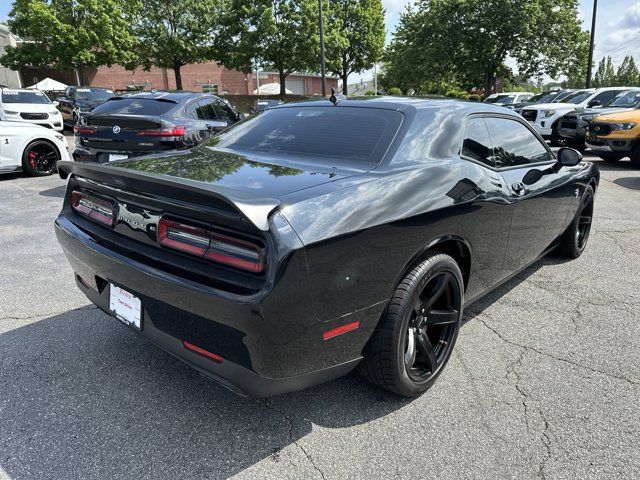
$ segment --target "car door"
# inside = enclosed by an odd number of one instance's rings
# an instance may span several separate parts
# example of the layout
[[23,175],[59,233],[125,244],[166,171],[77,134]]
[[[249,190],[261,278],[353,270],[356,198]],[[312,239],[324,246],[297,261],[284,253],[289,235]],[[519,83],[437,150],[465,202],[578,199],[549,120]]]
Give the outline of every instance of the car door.
[[237,121],[237,116],[231,107],[230,107],[223,101],[219,99],[215,99],[214,106],[217,116],[220,121],[225,122],[229,127]]
[[475,290],[466,292],[472,297],[482,291],[486,291],[512,273],[505,269],[503,262],[507,250],[512,211],[510,199],[510,191],[495,166],[493,158],[493,146],[484,117],[475,115],[468,118],[466,122],[464,138],[460,152],[461,159],[466,161],[464,177],[447,195],[455,200],[467,201],[474,196],[478,199],[473,204],[469,220],[464,222],[466,233],[474,251],[474,265],[471,273],[476,280]]
[[65,93],[62,97],[58,98],[59,105],[58,108],[60,111],[64,122],[68,123],[72,123],[73,109],[73,103],[75,95],[75,88],[69,86],[65,91]]
[[[504,262],[505,268],[513,272],[527,265],[540,256],[566,228],[571,203],[574,193],[570,175],[563,168],[556,172],[551,168],[556,162],[555,157],[546,144],[523,122],[514,117],[491,116],[485,119],[493,145],[493,160],[510,190],[513,210],[509,240]],[[534,169],[544,174],[535,176]],[[539,178],[532,182],[532,175]]]
[[223,122],[218,118],[215,105],[216,100],[212,98],[206,98],[198,100],[198,106],[197,113],[199,119],[203,119],[205,128],[213,132],[219,131],[226,127],[226,123]]

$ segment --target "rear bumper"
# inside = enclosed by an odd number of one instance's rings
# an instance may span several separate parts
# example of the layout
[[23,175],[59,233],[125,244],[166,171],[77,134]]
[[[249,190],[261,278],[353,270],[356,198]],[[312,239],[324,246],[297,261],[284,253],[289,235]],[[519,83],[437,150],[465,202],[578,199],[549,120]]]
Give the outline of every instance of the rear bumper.
[[[297,390],[342,376],[355,367],[361,359],[361,351],[374,329],[385,306],[384,302],[327,322],[319,322],[312,313],[313,307],[306,308],[305,298],[292,298],[296,293],[285,271],[280,280],[285,283],[280,291],[247,301],[225,298],[189,281],[159,271],[107,249],[61,214],[55,222],[56,235],[76,275],[76,284],[90,300],[109,315],[114,316],[109,307],[109,284],[114,283],[126,289],[141,299],[143,314],[142,335],[198,371],[240,394],[261,397]],[[360,328],[324,341],[322,332],[358,320]],[[183,340],[223,357],[222,362],[218,363],[184,348]]]
[[123,151],[88,149],[83,147],[76,147],[73,152],[72,155],[74,161],[84,163],[109,163],[109,154],[120,155],[125,155],[129,158],[145,155],[148,155],[158,153],[165,153],[169,150],[164,149],[152,150],[141,152]]

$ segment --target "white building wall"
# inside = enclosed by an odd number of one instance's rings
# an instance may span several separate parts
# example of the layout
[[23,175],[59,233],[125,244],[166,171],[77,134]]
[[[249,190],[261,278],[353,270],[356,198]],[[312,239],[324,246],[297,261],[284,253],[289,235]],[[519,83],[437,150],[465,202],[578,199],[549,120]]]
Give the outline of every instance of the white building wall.
[[[0,85],[8,86],[12,88],[18,88],[22,87],[19,72],[13,71],[0,65]],[[9,31],[8,27],[4,24],[0,24],[0,56],[3,56],[6,45],[16,47],[16,39]]]

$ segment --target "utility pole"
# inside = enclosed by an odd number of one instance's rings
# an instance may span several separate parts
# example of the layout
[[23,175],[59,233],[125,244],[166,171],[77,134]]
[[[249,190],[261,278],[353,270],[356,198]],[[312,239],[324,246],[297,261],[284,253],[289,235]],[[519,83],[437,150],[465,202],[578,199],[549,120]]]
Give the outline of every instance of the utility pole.
[[323,17],[322,0],[318,0],[319,24],[320,48],[321,71],[322,83],[322,95],[324,99],[326,96],[326,84],[325,61],[325,51],[323,25]]
[[590,35],[590,44],[588,60],[588,64],[586,82],[586,88],[590,88],[592,75],[592,67],[594,47],[595,33],[596,24],[597,8],[597,0],[593,0],[593,4],[592,23]]

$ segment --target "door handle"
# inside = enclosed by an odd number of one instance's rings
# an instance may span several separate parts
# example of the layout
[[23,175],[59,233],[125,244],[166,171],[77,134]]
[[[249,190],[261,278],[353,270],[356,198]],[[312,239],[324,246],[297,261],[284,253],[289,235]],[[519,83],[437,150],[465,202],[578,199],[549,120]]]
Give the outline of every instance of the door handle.
[[514,192],[519,194],[520,193],[524,190],[524,184],[521,182],[514,182],[511,187]]

